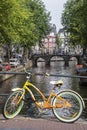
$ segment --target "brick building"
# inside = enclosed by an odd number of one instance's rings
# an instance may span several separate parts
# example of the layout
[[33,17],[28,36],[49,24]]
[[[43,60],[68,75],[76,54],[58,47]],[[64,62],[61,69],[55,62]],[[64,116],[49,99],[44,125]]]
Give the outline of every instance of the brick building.
[[57,36],[56,27],[54,23],[51,29],[51,32],[48,34],[50,35],[48,35],[43,39],[42,40],[43,49],[44,53],[48,53],[51,54],[56,52],[57,48],[56,37]]

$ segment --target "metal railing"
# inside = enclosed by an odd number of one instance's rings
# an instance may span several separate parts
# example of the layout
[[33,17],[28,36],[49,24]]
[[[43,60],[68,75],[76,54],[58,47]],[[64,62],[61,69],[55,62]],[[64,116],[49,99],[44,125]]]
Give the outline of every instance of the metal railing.
[[[50,73],[52,74],[48,74],[48,76],[62,77],[71,78],[86,78],[87,80],[87,76],[73,75],[68,75],[60,74],[56,73],[58,74],[54,74]],[[5,74],[12,75],[26,75],[26,73],[24,72],[9,72],[5,71],[7,72],[0,72],[0,75],[7,75]],[[6,101],[6,99],[9,94],[3,93],[1,94],[0,95],[0,102],[1,106],[0,104],[0,108],[1,110],[4,102],[5,99]],[[83,99],[85,103],[86,108],[84,109],[83,113],[86,114],[87,114],[87,110],[86,112],[87,108],[87,98],[83,98]],[[34,75],[39,76],[43,76],[45,73],[44,74],[42,73],[34,73]],[[38,94],[37,96],[36,94],[37,98],[39,98]],[[47,96],[48,98],[48,95],[44,95]]]
[[[87,79],[87,76],[83,76],[77,75],[79,76],[75,75],[70,75],[58,74],[59,73],[55,74],[53,74],[51,73],[47,75],[48,76],[62,77],[71,78],[83,78]],[[6,75],[4,74],[13,75],[26,75],[26,73],[24,72],[10,72],[4,71],[6,72],[1,71],[3,72],[0,72],[0,75]],[[46,75],[47,73],[46,74],[44,72],[40,73],[34,73],[34,75],[39,76],[47,76]],[[7,96],[9,94],[0,94],[0,96]],[[86,100],[87,100],[87,99],[86,98]]]
[[[75,78],[87,78],[87,76],[83,76],[77,75],[79,76],[75,75],[69,75],[65,74],[67,75],[57,73],[55,74],[50,73],[46,76],[50,75],[49,76],[62,77]],[[26,73],[24,72],[9,72],[5,71],[7,72],[0,72],[0,75],[6,75],[4,74],[13,75],[26,75]],[[34,73],[34,75],[38,76],[36,75],[40,76],[38,75],[43,76],[46,74],[44,72],[40,73]]]

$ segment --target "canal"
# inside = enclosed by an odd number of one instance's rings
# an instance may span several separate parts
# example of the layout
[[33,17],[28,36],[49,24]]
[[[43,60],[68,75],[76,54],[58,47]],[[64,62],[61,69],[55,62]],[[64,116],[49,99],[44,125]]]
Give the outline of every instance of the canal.
[[[63,89],[71,89],[79,93],[82,97],[86,99],[87,97],[87,86],[80,86],[79,84],[79,80],[78,78],[62,77],[48,76],[50,77],[45,76],[47,77],[41,76],[33,76],[32,79],[33,84],[34,84],[40,88],[45,95],[48,95],[50,92],[53,86],[50,84],[48,83],[52,80],[57,80],[62,79],[64,83],[62,87],[60,88]],[[45,67],[45,63],[43,62],[38,62],[37,67],[31,68],[32,73],[40,73],[45,72],[55,74],[62,74],[62,75],[64,74],[75,75],[76,71],[75,73],[76,61],[70,61],[69,63],[69,67],[64,67],[64,63],[62,60],[61,62],[55,61],[56,62],[51,62],[50,67]],[[17,87],[21,87],[24,83],[26,79],[24,75],[19,75],[12,77],[12,78],[1,83],[0,84],[0,94],[5,93],[3,94],[7,94],[10,93],[11,89]],[[23,109],[24,114],[27,115],[32,116],[30,115],[36,114],[29,109],[30,106],[29,105],[28,107],[29,103],[26,108]],[[85,119],[86,117],[87,112],[85,111],[83,115],[84,115]],[[27,111],[27,113],[24,112]]]

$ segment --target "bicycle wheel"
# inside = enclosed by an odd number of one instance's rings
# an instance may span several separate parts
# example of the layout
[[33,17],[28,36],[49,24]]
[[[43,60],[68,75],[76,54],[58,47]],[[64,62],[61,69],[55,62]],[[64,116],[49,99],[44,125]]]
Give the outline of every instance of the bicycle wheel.
[[24,102],[21,98],[21,100],[18,104],[18,101],[20,98],[23,92],[20,90],[16,91],[15,91],[10,94],[6,101],[4,105],[3,111],[3,115],[6,119],[10,119],[13,118],[18,115],[22,108],[24,104]]
[[81,115],[83,110],[83,104],[82,100],[79,95],[80,94],[78,94],[75,92],[71,90],[66,90],[64,91],[60,91],[62,92],[58,93],[58,95],[68,101],[71,105],[70,107],[66,106],[63,105],[64,101],[62,100],[60,100],[56,97],[54,97],[54,99],[52,103],[53,106],[57,106],[55,105],[59,103],[60,105],[62,102],[62,106],[59,108],[53,108],[53,112],[54,114],[60,121],[70,123],[68,122],[73,122],[77,120]]

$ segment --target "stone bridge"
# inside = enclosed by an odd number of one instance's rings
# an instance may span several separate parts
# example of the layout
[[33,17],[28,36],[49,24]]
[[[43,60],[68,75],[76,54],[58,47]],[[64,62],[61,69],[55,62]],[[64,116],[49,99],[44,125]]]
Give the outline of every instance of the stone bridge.
[[33,54],[31,57],[32,63],[34,67],[37,67],[37,61],[40,57],[41,58],[45,60],[45,64],[46,66],[50,66],[51,58],[57,56],[63,58],[64,62],[65,67],[66,66],[69,66],[69,62],[72,57],[75,57],[77,60],[77,64],[81,64],[81,59],[82,59],[81,55],[74,54],[72,55],[66,54],[68,55],[61,54],[63,55],[59,54]]

